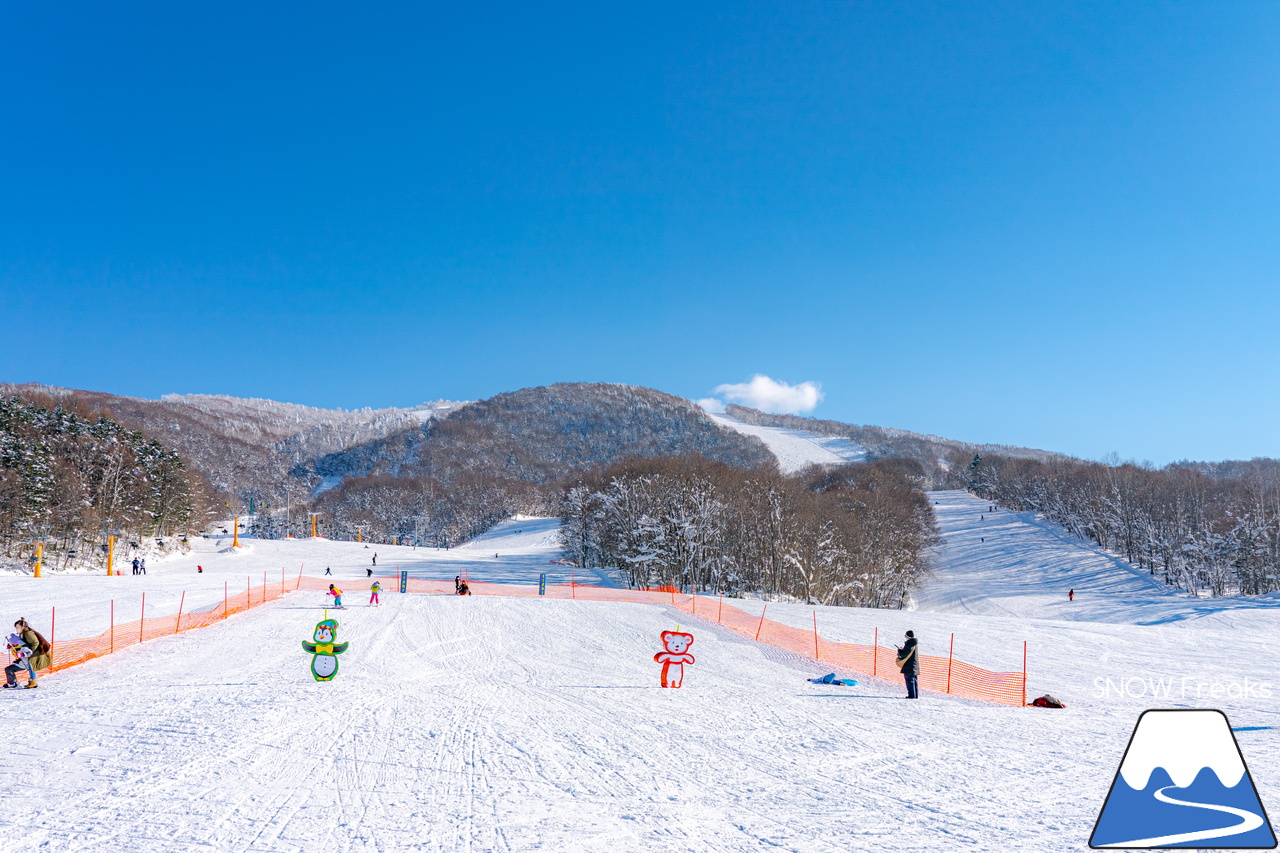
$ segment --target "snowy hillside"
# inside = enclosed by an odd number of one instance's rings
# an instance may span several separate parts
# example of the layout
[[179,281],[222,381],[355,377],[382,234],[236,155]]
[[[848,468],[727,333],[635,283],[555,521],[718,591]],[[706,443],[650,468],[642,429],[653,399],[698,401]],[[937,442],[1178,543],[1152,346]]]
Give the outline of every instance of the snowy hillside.
[[[1083,850],[1139,714],[1147,707],[1217,707],[1228,713],[1264,803],[1280,804],[1280,718],[1273,701],[1280,679],[1274,647],[1280,608],[1174,597],[1026,518],[998,518],[987,537],[985,507],[958,492],[934,495],[947,546],[918,604],[936,613],[767,604],[769,616],[841,640],[895,644],[910,627],[926,653],[945,655],[953,633],[957,658],[999,670],[1021,669],[1023,640],[1029,640],[1030,695],[1051,692],[1068,702],[1067,710],[1016,709],[928,693],[918,702],[902,702],[899,681],[864,678],[856,688],[819,686],[804,680],[831,668],[664,606],[542,599],[384,594],[381,608],[368,608],[366,569],[377,553],[379,575],[401,567],[418,576],[527,583],[567,581],[573,570],[556,563],[555,520],[513,518],[464,547],[446,551],[316,540],[247,542],[243,553],[226,553],[226,540],[204,540],[195,554],[154,562],[149,577],[0,578],[8,608],[43,629],[55,604],[59,638],[101,630],[109,602],[132,619],[145,590],[148,609],[172,613],[184,588],[187,604],[217,601],[225,584],[330,569],[348,596],[338,639],[350,643],[334,683],[314,683],[301,647],[326,604],[320,593],[296,593],[203,630],[153,641],[42,679],[40,690],[0,693],[12,705],[0,741],[0,783],[19,800],[42,803],[38,810],[9,809],[0,818],[0,850],[258,851],[541,850],[570,851],[1000,851]],[[697,636],[683,689],[658,688],[658,633],[678,625]],[[733,602],[758,613],[765,602]],[[1064,583],[1081,597],[1066,604]]]
[[776,457],[780,468],[786,474],[795,473],[813,465],[837,465],[863,460],[867,454],[865,449],[846,438],[837,436],[826,436],[800,430],[748,424],[725,415],[708,414],[710,418],[718,424],[739,433],[759,438]]

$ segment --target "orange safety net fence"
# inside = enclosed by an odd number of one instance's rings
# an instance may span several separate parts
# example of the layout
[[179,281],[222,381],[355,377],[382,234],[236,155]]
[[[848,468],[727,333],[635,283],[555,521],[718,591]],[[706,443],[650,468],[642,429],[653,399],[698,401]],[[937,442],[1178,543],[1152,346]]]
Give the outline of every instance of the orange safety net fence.
[[[65,640],[56,637],[56,618],[51,618],[50,632],[46,636],[50,640],[52,665],[47,671],[62,670],[156,638],[208,626],[235,614],[277,599],[298,586],[295,578],[276,582],[266,581],[256,587],[248,583],[234,594],[225,585],[223,601],[187,612],[180,611],[166,616],[151,616],[116,623],[114,603],[110,604],[110,628],[95,636]],[[142,609],[145,613],[145,595]]]
[[[767,618],[767,604],[759,617],[726,602],[720,597],[688,595],[670,587],[654,589],[622,589],[573,583],[546,585],[544,598],[669,605],[737,631],[756,640],[866,676],[882,678],[899,678],[895,650],[875,643],[868,645],[835,642],[821,637],[816,629],[797,628]],[[152,639],[204,627],[297,590],[326,592],[333,579],[300,575],[294,578],[247,587],[233,594],[226,587],[223,601],[194,611],[116,623],[112,609],[110,629],[96,636],[67,640],[51,637],[52,671],[64,669]],[[926,690],[1013,706],[1025,706],[1026,672],[993,672],[949,656],[920,655],[919,686]],[[537,586],[467,581],[472,594],[511,597],[541,597]],[[455,587],[449,580],[406,579],[405,592],[419,594],[455,594]],[[383,595],[400,590],[400,577],[379,576]],[[356,596],[368,589],[359,585],[370,579],[342,580]]]

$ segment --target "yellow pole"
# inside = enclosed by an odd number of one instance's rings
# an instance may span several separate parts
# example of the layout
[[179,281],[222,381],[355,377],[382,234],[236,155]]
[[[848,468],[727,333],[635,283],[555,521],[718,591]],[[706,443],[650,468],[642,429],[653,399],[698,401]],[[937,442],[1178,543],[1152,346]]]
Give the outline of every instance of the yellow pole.
[[233,547],[239,547],[238,538],[238,517],[233,518]]
[[357,527],[357,539],[358,543],[362,542],[362,529],[359,527]]
[[317,515],[313,513],[311,517],[312,523],[311,537],[316,539],[317,535]]
[[42,577],[42,561],[43,543],[37,543],[35,553],[34,577],[38,578]]
[[114,535],[108,535],[108,546],[106,570],[107,576],[113,576],[114,539]]

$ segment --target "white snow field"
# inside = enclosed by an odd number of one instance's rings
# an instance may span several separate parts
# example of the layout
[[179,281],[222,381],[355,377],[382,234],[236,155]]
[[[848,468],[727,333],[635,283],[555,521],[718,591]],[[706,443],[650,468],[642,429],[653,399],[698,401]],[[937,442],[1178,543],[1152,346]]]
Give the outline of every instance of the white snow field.
[[[831,669],[666,606],[545,599],[384,594],[381,608],[367,607],[365,568],[376,550],[380,570],[400,566],[417,576],[536,583],[539,572],[567,582],[569,568],[555,564],[554,520],[513,520],[467,547],[446,551],[311,540],[248,543],[247,554],[200,552],[155,563],[149,577],[0,578],[7,608],[43,629],[43,613],[57,603],[59,637],[88,633],[105,601],[141,593],[176,604],[182,586],[191,598],[218,599],[224,580],[330,567],[348,596],[337,640],[351,643],[333,683],[313,682],[303,648],[326,603],[318,592],[295,593],[205,629],[163,638],[42,678],[39,690],[0,691],[3,720],[0,781],[11,805],[0,818],[0,853],[11,851],[954,851],[1083,851],[1139,713],[1149,707],[1218,707],[1228,714],[1263,803],[1280,812],[1279,611],[1276,601],[1198,600],[1172,595],[1031,517],[996,513],[1002,532],[988,537],[984,503],[961,493],[933,494],[947,543],[917,604],[935,612],[816,607],[819,629],[826,638],[868,643],[876,626],[885,646],[913,627],[926,653],[943,655],[954,631],[957,657],[995,670],[1021,669],[1022,640],[1030,640],[1030,696],[1054,692],[1068,709],[1011,708],[932,693],[908,703],[898,682],[864,678],[853,688],[813,685],[804,680]],[[683,689],[658,687],[659,632],[680,625],[696,637]],[[815,607],[769,603],[768,617],[811,628]],[[1055,603],[1072,584],[1080,596],[1072,606]],[[758,613],[764,602],[733,601]]]
[[747,424],[725,415],[707,414],[711,419],[722,426],[761,439],[777,458],[780,469],[787,474],[795,473],[813,465],[839,465],[864,459],[866,450],[845,437],[825,436],[805,431],[753,425]]

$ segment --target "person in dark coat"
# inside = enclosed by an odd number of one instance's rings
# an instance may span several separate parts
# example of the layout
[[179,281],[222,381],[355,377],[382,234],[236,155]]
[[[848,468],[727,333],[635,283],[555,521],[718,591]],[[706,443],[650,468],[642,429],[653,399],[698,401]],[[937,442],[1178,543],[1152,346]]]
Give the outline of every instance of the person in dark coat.
[[897,660],[904,678],[908,699],[918,699],[918,677],[919,673],[918,644],[913,631],[907,630],[904,645],[899,647]]
[[37,671],[51,667],[51,654],[48,648],[41,650],[41,636],[28,626],[24,619],[19,619],[14,624],[15,632],[30,651],[29,656],[14,662],[5,668],[6,682],[5,687],[12,688],[17,687],[15,678],[16,673],[24,669],[28,672],[27,688],[38,688]]

